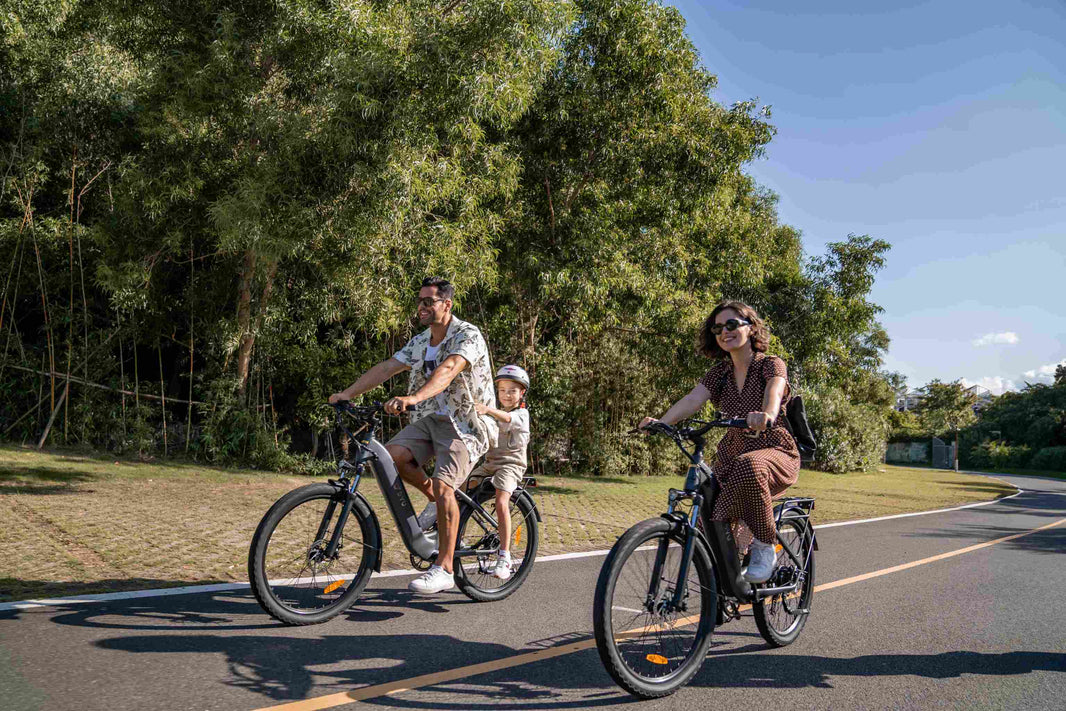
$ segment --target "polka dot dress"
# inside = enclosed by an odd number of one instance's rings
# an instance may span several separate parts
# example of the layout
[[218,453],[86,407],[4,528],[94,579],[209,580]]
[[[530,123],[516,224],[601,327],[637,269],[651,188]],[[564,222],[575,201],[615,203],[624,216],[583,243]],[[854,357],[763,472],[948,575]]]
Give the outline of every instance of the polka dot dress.
[[[711,515],[714,520],[740,520],[747,524],[756,538],[767,543],[774,543],[776,534],[771,499],[796,482],[800,464],[800,457],[794,440],[784,426],[785,403],[789,395],[787,389],[780,411],[772,429],[750,438],[745,430],[729,428],[718,446],[714,471],[722,488]],[[787,378],[786,364],[779,358],[756,352],[751,362],[742,388],[738,391],[732,360],[727,358],[712,367],[698,382],[710,392],[710,400],[720,412],[731,417],[745,417],[748,413],[762,411],[766,382],[776,376]]]

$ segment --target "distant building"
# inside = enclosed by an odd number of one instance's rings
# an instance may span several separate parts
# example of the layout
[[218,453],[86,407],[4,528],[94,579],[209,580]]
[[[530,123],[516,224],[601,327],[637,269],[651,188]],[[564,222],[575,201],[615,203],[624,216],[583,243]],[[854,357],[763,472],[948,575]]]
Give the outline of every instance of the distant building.
[[966,389],[966,392],[971,394],[974,398],[974,403],[973,407],[975,414],[992,402],[995,396],[989,390],[978,385],[974,385]]
[[[899,411],[912,411],[927,396],[922,388],[897,395],[895,409]],[[974,397],[973,409],[975,413],[979,411],[991,403],[995,397],[988,389],[978,385],[974,385],[964,390]]]
[[926,396],[922,389],[908,391],[908,392],[897,395],[896,408],[899,411],[912,411]]

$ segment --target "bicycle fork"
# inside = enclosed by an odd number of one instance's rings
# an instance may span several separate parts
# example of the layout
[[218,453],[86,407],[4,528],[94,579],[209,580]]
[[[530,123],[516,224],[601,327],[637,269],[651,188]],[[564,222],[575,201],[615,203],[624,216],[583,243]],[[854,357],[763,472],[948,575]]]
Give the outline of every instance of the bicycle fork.
[[[689,568],[691,564],[697,539],[696,526],[703,501],[703,496],[696,492],[682,491],[671,489],[669,495],[669,507],[666,518],[682,525],[685,534],[681,559],[671,598],[659,600],[663,571],[671,541],[669,536],[664,537],[658,545],[645,605],[650,612],[664,612],[669,613],[686,610],[688,591],[686,582]],[[693,505],[687,519],[675,512],[678,502],[685,499],[692,499]]]
[[[333,530],[328,544],[323,552],[323,560],[330,560],[335,557],[341,545],[342,534],[356,498],[355,494],[361,478],[362,464],[357,467],[351,467],[356,470],[355,475],[346,488],[341,487],[341,491],[345,491],[345,496],[341,511]],[[327,532],[338,502],[332,498],[327,505],[314,540],[321,541]]]

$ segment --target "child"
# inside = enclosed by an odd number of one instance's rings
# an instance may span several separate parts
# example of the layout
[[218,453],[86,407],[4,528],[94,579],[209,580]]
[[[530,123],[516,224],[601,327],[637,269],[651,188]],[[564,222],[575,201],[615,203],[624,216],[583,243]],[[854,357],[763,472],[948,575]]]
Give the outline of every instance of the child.
[[511,560],[509,548],[511,533],[511,524],[509,508],[510,497],[521,481],[527,466],[526,451],[530,435],[530,425],[528,412],[524,407],[524,397],[529,385],[529,376],[523,368],[515,365],[506,365],[498,371],[494,380],[497,388],[497,398],[502,410],[476,404],[478,414],[487,414],[499,423],[499,437],[497,446],[488,451],[483,462],[472,472],[471,477],[492,475],[492,482],[496,489],[495,502],[499,528],[500,545],[493,574],[502,581],[511,578]]

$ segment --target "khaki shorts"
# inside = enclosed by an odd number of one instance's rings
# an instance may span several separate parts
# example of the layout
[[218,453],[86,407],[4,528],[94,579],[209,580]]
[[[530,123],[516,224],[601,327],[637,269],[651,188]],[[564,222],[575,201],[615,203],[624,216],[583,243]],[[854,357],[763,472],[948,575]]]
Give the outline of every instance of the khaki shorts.
[[525,471],[523,468],[516,466],[501,466],[493,471],[489,471],[483,463],[477,467],[471,475],[473,477],[486,477],[491,476],[493,485],[496,489],[509,493],[513,493],[519,485],[524,477]]
[[447,416],[434,414],[425,417],[407,426],[387,443],[386,446],[399,446],[409,450],[420,467],[431,458],[435,458],[435,466],[432,478],[440,480],[455,489],[462,485],[470,474],[471,464],[467,448]]

